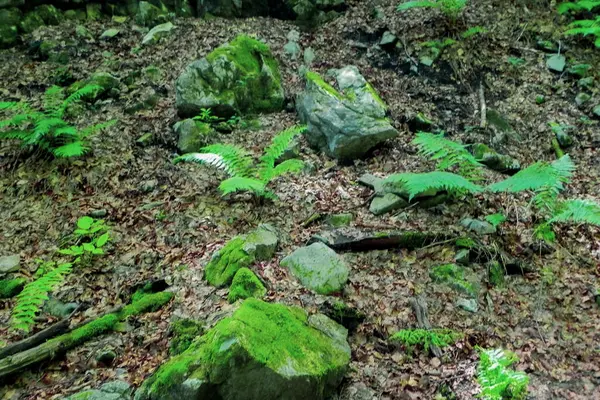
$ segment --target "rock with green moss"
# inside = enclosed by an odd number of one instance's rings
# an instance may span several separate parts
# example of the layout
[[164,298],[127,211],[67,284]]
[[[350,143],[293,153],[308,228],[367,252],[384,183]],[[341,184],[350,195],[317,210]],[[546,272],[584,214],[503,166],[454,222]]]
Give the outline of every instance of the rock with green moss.
[[164,4],[159,1],[154,3],[159,5],[157,6],[149,2],[144,1],[140,1],[138,11],[136,15],[136,22],[141,25],[149,27],[153,27],[168,22],[171,17],[168,10]]
[[61,22],[62,18],[62,12],[52,5],[50,4],[44,4],[35,8],[34,10],[41,18],[45,24],[50,25],[57,25]]
[[172,322],[170,329],[172,336],[170,341],[169,352],[172,356],[180,354],[187,350],[194,340],[199,337],[204,333],[204,327],[200,322],[190,319],[180,319]]
[[17,27],[21,20],[22,16],[22,12],[17,8],[6,8],[4,9],[0,9],[0,26],[13,26]]
[[204,273],[205,279],[213,286],[221,287],[230,284],[233,278],[239,269],[250,266],[256,260],[267,260],[272,257],[276,249],[278,243],[278,239],[274,228],[267,224],[263,224],[253,231],[248,234],[238,236],[232,239],[221,249],[213,254],[208,264],[206,265]]
[[82,21],[86,20],[87,16],[86,11],[82,9],[73,9],[69,10],[66,10],[63,15],[66,20],[77,21]]
[[373,88],[362,76],[354,66],[349,66],[333,71],[340,91],[324,81],[320,75],[310,71],[306,75],[306,89],[298,96],[296,107],[301,121],[307,125],[306,136],[310,144],[324,152],[331,157],[343,161],[350,161],[365,156],[369,150],[385,141],[398,135],[397,131],[386,117],[387,107]]
[[238,270],[233,279],[230,287],[230,291],[228,296],[228,300],[231,304],[240,299],[255,298],[261,298],[268,292],[260,280],[249,268],[244,267]]
[[377,215],[381,215],[403,208],[407,207],[409,204],[407,200],[402,197],[392,193],[387,193],[383,195],[376,195],[373,199],[370,205],[369,210],[372,214]]
[[142,45],[148,45],[156,43],[162,38],[167,37],[172,30],[176,27],[170,22],[165,23],[161,24],[155,26],[146,34],[142,40]]
[[26,279],[22,278],[16,278],[12,279],[8,279],[0,280],[0,299],[11,298],[15,296],[20,293],[26,283]]
[[501,154],[492,149],[488,146],[482,143],[477,143],[472,146],[472,152],[477,161],[496,171],[504,173],[513,174],[520,170],[520,165],[519,161],[509,156]]
[[299,248],[279,262],[281,266],[286,268],[306,287],[320,294],[327,295],[341,291],[348,280],[349,270],[341,257],[323,243],[318,242],[306,247]]
[[305,312],[300,308],[268,303],[255,299],[246,299],[231,316],[220,321],[201,338],[193,342],[189,349],[161,366],[156,373],[145,381],[135,395],[135,400],[182,400],[186,399],[257,400],[299,400],[303,399],[320,400],[332,395],[342,380],[350,360],[350,348],[347,342],[347,332],[343,327],[319,317],[308,318]]
[[96,21],[101,19],[102,17],[102,5],[99,3],[87,3],[86,6],[86,15],[88,20],[92,21]]
[[178,150],[182,153],[198,152],[203,147],[207,145],[214,132],[210,124],[191,119],[188,119],[178,122],[172,127],[177,136],[177,144]]
[[38,13],[34,11],[29,11],[31,12],[26,13],[22,19],[19,24],[19,30],[24,33],[31,33],[40,27],[45,25],[44,21]]
[[338,16],[340,11],[346,7],[345,0],[285,0],[284,3],[288,8],[291,15],[293,15],[295,20],[298,25],[305,29],[310,29],[334,19]]
[[506,273],[505,269],[500,262],[494,260],[487,263],[486,267],[488,272],[488,281],[492,286],[500,287],[504,286],[505,280],[505,273]]
[[198,116],[202,109],[208,108],[212,110],[213,115],[229,118],[233,115],[242,115],[246,113],[259,113],[279,111],[283,108],[284,96],[278,64],[267,45],[255,39],[241,34],[229,43],[219,47],[203,58],[190,64],[179,77],[176,82],[176,104],[179,115],[186,117]]
[[16,44],[18,39],[18,35],[17,26],[13,25],[0,25],[0,48],[10,48]]
[[77,393],[63,399],[64,400],[129,400],[131,397],[132,390],[130,385],[124,381],[113,381],[103,384],[99,389],[85,390]]
[[429,275],[432,280],[437,283],[443,283],[458,291],[468,295],[476,299],[479,290],[479,286],[474,275],[466,268],[455,264],[444,264],[433,267],[430,271]]
[[339,214],[333,214],[329,215],[326,219],[326,223],[330,226],[337,228],[338,227],[347,226],[351,224],[354,219],[354,215],[351,213],[341,213]]
[[24,5],[25,4],[25,0],[0,0],[0,9],[4,8],[19,7]]
[[102,89],[92,94],[83,97],[83,100],[91,102],[104,95],[111,95],[118,92],[121,83],[119,79],[113,75],[107,72],[96,72],[90,76],[86,81],[78,81],[69,86],[68,92],[72,93],[88,85],[96,85],[101,87]]

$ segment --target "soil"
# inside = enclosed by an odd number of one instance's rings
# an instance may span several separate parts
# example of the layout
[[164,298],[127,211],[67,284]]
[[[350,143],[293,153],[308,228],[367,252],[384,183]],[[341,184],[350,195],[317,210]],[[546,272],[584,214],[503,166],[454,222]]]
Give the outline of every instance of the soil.
[[[0,52],[1,98],[39,102],[41,93],[67,71],[75,79],[85,79],[94,70],[108,71],[127,83],[116,97],[107,97],[83,109],[75,120],[79,126],[116,118],[117,124],[92,139],[92,153],[75,161],[53,160],[40,154],[23,153],[14,143],[2,142],[0,152],[0,254],[21,254],[23,276],[33,275],[37,258],[49,259],[80,216],[104,209],[114,239],[105,256],[70,275],[54,296],[64,302],[76,302],[83,305],[73,318],[75,323],[129,301],[134,287],[149,280],[164,279],[177,298],[164,309],[129,320],[123,331],[91,340],[58,360],[34,368],[11,379],[0,391],[2,399],[54,399],[119,378],[137,386],[168,357],[169,321],[182,316],[198,319],[209,326],[232,309],[225,289],[214,289],[202,279],[204,264],[230,238],[267,222],[279,227],[282,242],[274,258],[253,267],[268,286],[267,300],[302,306],[309,312],[317,312],[327,299],[303,289],[278,261],[326,227],[324,222],[303,225],[312,214],[354,213],[354,227],[375,230],[398,229],[462,233],[459,220],[503,212],[509,220],[484,241],[490,246],[498,246],[529,265],[534,272],[510,276],[502,289],[488,285],[484,265],[470,266],[482,280],[478,312],[471,313],[454,306],[460,295],[446,286],[432,283],[427,271],[434,265],[453,261],[456,249],[449,243],[439,243],[415,250],[397,249],[343,254],[351,269],[350,280],[341,298],[367,316],[350,337],[352,364],[340,390],[339,399],[352,398],[349,389],[363,383],[381,399],[432,399],[443,391],[453,391],[458,399],[473,399],[478,392],[476,346],[507,348],[521,359],[515,367],[529,374],[531,399],[600,399],[600,308],[593,295],[600,275],[600,229],[586,225],[555,226],[558,240],[549,253],[537,251],[531,234],[536,220],[528,203],[532,197],[484,194],[425,210],[414,207],[376,218],[367,211],[371,191],[356,182],[365,171],[381,176],[399,172],[428,172],[436,166],[415,152],[411,120],[421,111],[454,140],[464,143],[490,143],[502,133],[481,127],[479,87],[483,84],[486,106],[507,117],[514,130],[492,147],[526,164],[555,158],[549,121],[573,126],[574,145],[567,150],[578,169],[561,196],[600,201],[600,129],[588,106],[575,105],[577,78],[548,71],[545,52],[536,46],[537,39],[560,40],[570,64],[589,63],[597,74],[600,54],[588,40],[560,37],[559,28],[565,23],[546,2],[472,1],[457,22],[449,25],[437,11],[395,11],[396,1],[352,1],[341,17],[311,32],[302,32],[300,46],[313,49],[317,56],[311,68],[321,73],[350,64],[356,65],[389,106],[390,118],[402,134],[351,165],[340,165],[301,142],[302,159],[313,166],[311,173],[279,178],[273,186],[280,200],[258,203],[244,195],[222,198],[217,189],[221,173],[196,165],[171,163],[176,154],[173,124],[177,121],[174,82],[187,65],[240,33],[253,35],[269,44],[279,62],[290,107],[304,83],[298,73],[302,60],[293,61],[282,51],[293,22],[266,18],[231,20],[176,19],[176,31],[152,47],[139,47],[143,35],[130,20],[121,25],[109,20],[84,24],[96,39],[109,27],[121,30],[113,40],[79,40],[66,67],[31,58],[26,45]],[[449,348],[441,358],[391,345],[387,338],[398,330],[417,327],[409,299],[417,294],[425,297],[432,325],[464,332],[466,338]],[[242,145],[258,155],[271,136],[298,122],[293,111],[258,116],[260,128],[242,128],[220,135],[217,141]],[[455,37],[471,26],[483,26],[489,31],[445,49],[431,68],[418,64],[419,42]],[[42,28],[23,41],[75,39],[75,24],[67,22],[59,26]],[[7,343],[22,338],[7,328],[13,300],[0,301],[0,338]],[[150,88],[161,97],[154,109],[125,113]],[[398,36],[401,45],[388,52],[375,45],[386,29]],[[95,354],[106,347],[116,350],[117,357],[109,367],[95,361]],[[40,313],[35,332],[57,321],[55,317]],[[159,79],[151,79],[142,71],[152,65],[161,70]],[[151,144],[143,147],[136,140],[150,132]],[[485,176],[491,181],[504,178],[491,170]],[[523,65],[512,66],[508,57],[523,58]],[[379,20],[372,15],[375,5],[384,12]],[[546,102],[536,104],[540,94]],[[592,93],[598,99],[598,84]]]

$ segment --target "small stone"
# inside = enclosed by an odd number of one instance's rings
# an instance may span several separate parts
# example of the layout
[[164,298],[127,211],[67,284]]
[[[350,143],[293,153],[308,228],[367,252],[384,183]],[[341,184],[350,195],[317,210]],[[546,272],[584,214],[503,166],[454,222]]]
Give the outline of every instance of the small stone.
[[304,64],[309,67],[312,65],[316,57],[316,55],[313,49],[309,47],[304,50]]
[[14,254],[15,255],[0,256],[0,275],[4,275],[9,273],[18,271],[20,264],[20,255]]
[[245,236],[245,241],[242,249],[248,254],[252,254],[258,261],[269,261],[273,256],[278,244],[278,236],[277,231],[273,226],[266,224],[261,224],[257,229]]
[[381,41],[380,39],[379,45],[383,47],[393,47],[396,43],[398,39],[397,38],[394,34],[389,31],[385,31],[382,36]]
[[154,179],[152,180],[147,180],[141,183],[140,188],[142,191],[148,193],[154,191],[158,185],[158,181]]
[[94,218],[105,218],[108,213],[106,209],[95,209],[97,210],[92,210],[88,215]]
[[333,214],[328,216],[326,221],[328,225],[329,225],[333,227],[338,227],[347,226],[351,224],[351,223],[354,219],[354,215],[350,213],[344,213],[340,214]]
[[55,317],[60,318],[67,318],[73,311],[77,309],[78,305],[77,303],[65,303],[53,297],[46,301],[43,308],[45,312]]
[[461,221],[461,225],[469,230],[474,232],[479,235],[483,235],[496,233],[496,229],[493,225],[486,221],[477,220],[477,219],[466,218]]
[[294,42],[298,42],[300,39],[300,33],[296,30],[292,29],[286,36],[286,38],[290,41]]
[[101,350],[100,350],[96,353],[95,360],[99,363],[105,366],[110,366],[116,358],[117,357],[117,353],[112,349],[103,349]]
[[296,60],[301,52],[301,48],[299,44],[297,42],[293,41],[289,41],[284,47],[283,49],[285,54],[289,55],[291,60]]
[[564,55],[559,54],[555,54],[547,58],[546,62],[546,66],[552,71],[557,72],[563,72],[565,68],[566,64],[566,59]]
[[470,260],[470,251],[467,249],[461,249],[456,253],[455,258],[455,262],[459,264],[466,265],[468,265]]
[[82,25],[77,25],[75,29],[76,36],[80,38],[84,38],[89,39],[93,37],[89,31]]
[[583,92],[579,92],[581,93],[578,93],[575,99],[576,104],[580,107],[592,98],[591,97],[589,94]]
[[398,209],[407,207],[408,203],[405,199],[395,194],[391,193],[387,193],[382,196],[376,196],[372,201],[369,210],[372,214],[377,215],[382,215],[387,213]]
[[441,364],[441,360],[437,357],[435,357],[430,360],[430,365],[434,368],[438,368]]
[[587,78],[582,78],[577,82],[578,87],[586,89],[592,89],[594,85],[595,81],[594,77],[585,77]]
[[600,104],[599,104],[595,106],[592,112],[596,117],[600,117]]
[[119,34],[120,32],[120,30],[112,28],[105,31],[104,31],[100,37],[100,39],[108,40],[113,38]]
[[157,25],[150,30],[144,37],[142,41],[142,45],[146,45],[158,42],[162,38],[166,37],[175,27],[171,22],[167,22],[162,24]]
[[473,299],[466,299],[460,298],[456,303],[457,307],[461,308],[469,312],[476,313],[478,310],[478,305],[477,300]]

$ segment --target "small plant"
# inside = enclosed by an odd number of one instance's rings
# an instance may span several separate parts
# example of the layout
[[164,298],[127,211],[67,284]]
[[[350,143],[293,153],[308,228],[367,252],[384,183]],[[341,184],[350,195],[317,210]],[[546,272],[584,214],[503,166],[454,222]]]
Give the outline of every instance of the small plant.
[[220,120],[220,118],[212,114],[212,110],[209,108],[202,108],[201,111],[200,115],[193,117],[194,120],[198,120],[202,122],[208,123],[212,123]]
[[421,1],[410,1],[397,5],[397,11],[402,11],[415,8],[433,8],[438,9],[453,22],[458,18],[465,8],[468,0],[425,0]]
[[0,139],[7,139],[20,140],[23,147],[34,148],[39,148],[59,158],[65,158],[81,156],[89,151],[87,139],[91,134],[111,126],[115,121],[93,125],[81,130],[71,125],[64,120],[65,112],[69,106],[79,101],[84,97],[93,95],[101,90],[101,86],[89,85],[78,90],[66,98],[63,97],[63,90],[57,86],[53,86],[46,90],[43,100],[43,111],[35,110],[26,102],[0,102],[0,112],[13,112],[12,117],[0,121]]
[[437,135],[427,132],[418,132],[412,143],[419,148],[419,154],[420,154],[438,162],[436,168],[441,171],[446,171],[455,168],[460,175],[470,180],[475,181],[481,179],[481,168],[483,167],[467,149],[462,145],[453,141],[444,138],[444,131]]
[[250,192],[259,197],[275,198],[275,194],[267,189],[267,185],[277,177],[289,173],[295,173],[300,171],[304,165],[302,161],[295,159],[286,160],[275,166],[276,161],[290,145],[291,141],[306,129],[302,126],[298,126],[287,129],[275,136],[260,158],[258,164],[253,161],[251,156],[246,150],[233,145],[217,144],[204,147],[201,153],[190,153],[177,157],[173,162],[190,161],[210,165],[223,170],[232,177],[221,182],[219,188],[223,195],[243,191]]
[[500,349],[479,349],[480,359],[478,369],[478,375],[477,379],[481,387],[480,397],[486,400],[521,400],[526,398],[529,379],[525,373],[512,370],[509,367],[519,360],[514,353]]
[[473,36],[487,33],[489,31],[485,28],[480,26],[475,26],[468,29],[460,35],[462,39],[467,39],[473,37]]
[[[586,19],[574,21],[567,26],[566,35],[581,35],[586,36],[590,35],[595,37],[595,41],[594,43],[596,47],[600,48],[600,14],[593,19]],[[558,11],[561,15],[571,11],[579,12],[583,11],[592,12],[596,9],[600,8],[600,0],[580,0],[573,2],[567,2],[559,4]]]
[[63,255],[73,256],[76,257],[75,262],[77,263],[81,261],[85,264],[89,262],[94,255],[100,255],[104,254],[103,248],[110,239],[108,229],[103,220],[96,220],[88,216],[85,216],[78,219],[77,224],[77,229],[75,229],[73,234],[75,237],[76,244],[64,249],[60,249],[58,252]]
[[506,221],[506,217],[501,213],[495,213],[497,214],[493,214],[485,216],[485,220],[490,223],[490,224],[496,228],[497,227],[501,224]]
[[441,348],[448,347],[457,341],[463,338],[463,334],[454,331],[450,329],[433,329],[429,330],[423,329],[403,329],[396,333],[391,338],[391,340],[401,343],[403,346],[411,348],[417,346],[421,346],[427,353],[433,345]]
[[511,56],[509,56],[507,60],[509,64],[513,67],[519,67],[525,64],[527,62],[522,58]]

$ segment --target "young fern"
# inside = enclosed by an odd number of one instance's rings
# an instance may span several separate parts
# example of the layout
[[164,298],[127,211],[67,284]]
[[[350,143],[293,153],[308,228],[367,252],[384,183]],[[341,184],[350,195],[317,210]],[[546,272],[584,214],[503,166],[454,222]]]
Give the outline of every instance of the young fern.
[[244,149],[234,145],[218,144],[207,146],[201,149],[202,153],[191,153],[182,155],[174,159],[174,164],[183,161],[209,165],[222,170],[231,176],[218,186],[223,195],[243,191],[250,192],[258,196],[272,199],[276,196],[265,187],[276,177],[289,173],[295,173],[300,171],[304,165],[302,161],[293,159],[285,161],[275,166],[276,161],[286,150],[294,138],[301,134],[306,128],[302,126],[295,126],[281,132],[273,138],[271,143],[266,149],[256,165],[248,152]]
[[526,398],[529,379],[527,375],[523,372],[511,370],[509,367],[518,360],[514,353],[500,349],[479,349],[480,360],[478,368],[477,380],[481,386],[481,390],[480,397],[486,400],[504,400],[508,399],[521,400]]
[[441,348],[448,347],[464,337],[464,335],[449,329],[433,329],[429,330],[423,329],[403,329],[396,333],[391,338],[390,340],[398,342],[407,347],[422,346],[427,353],[433,345]]
[[[596,38],[594,43],[596,47],[600,48],[600,14],[593,19],[578,20],[569,24],[565,33],[567,35],[581,35],[586,36],[591,35]],[[586,11],[589,12],[593,12],[596,10],[600,10],[600,0],[580,0],[575,2],[564,2],[560,4],[557,9],[560,14],[564,14],[571,11],[578,12]]]
[[585,223],[600,226],[600,205],[591,201],[585,200],[567,200],[559,203],[555,209],[551,217],[548,222],[549,224],[562,222]]
[[446,16],[452,20],[455,20],[462,12],[466,6],[467,0],[418,0],[416,1],[410,1],[402,3],[397,6],[397,11],[402,11],[415,8],[434,8],[438,9]]
[[43,264],[43,267],[51,269],[39,278],[25,285],[22,291],[17,297],[17,303],[13,309],[10,324],[13,329],[21,330],[28,332],[34,323],[35,315],[43,304],[48,298],[48,293],[52,291],[64,281],[66,275],[71,272],[72,264],[66,263],[55,266],[53,262]]
[[482,191],[482,187],[473,183],[462,176],[447,172],[439,171],[425,173],[403,173],[390,175],[385,182],[396,183],[402,183],[402,187],[409,193],[409,202],[416,196],[430,190],[434,190],[439,191],[444,190],[455,194],[468,193],[476,193]]

